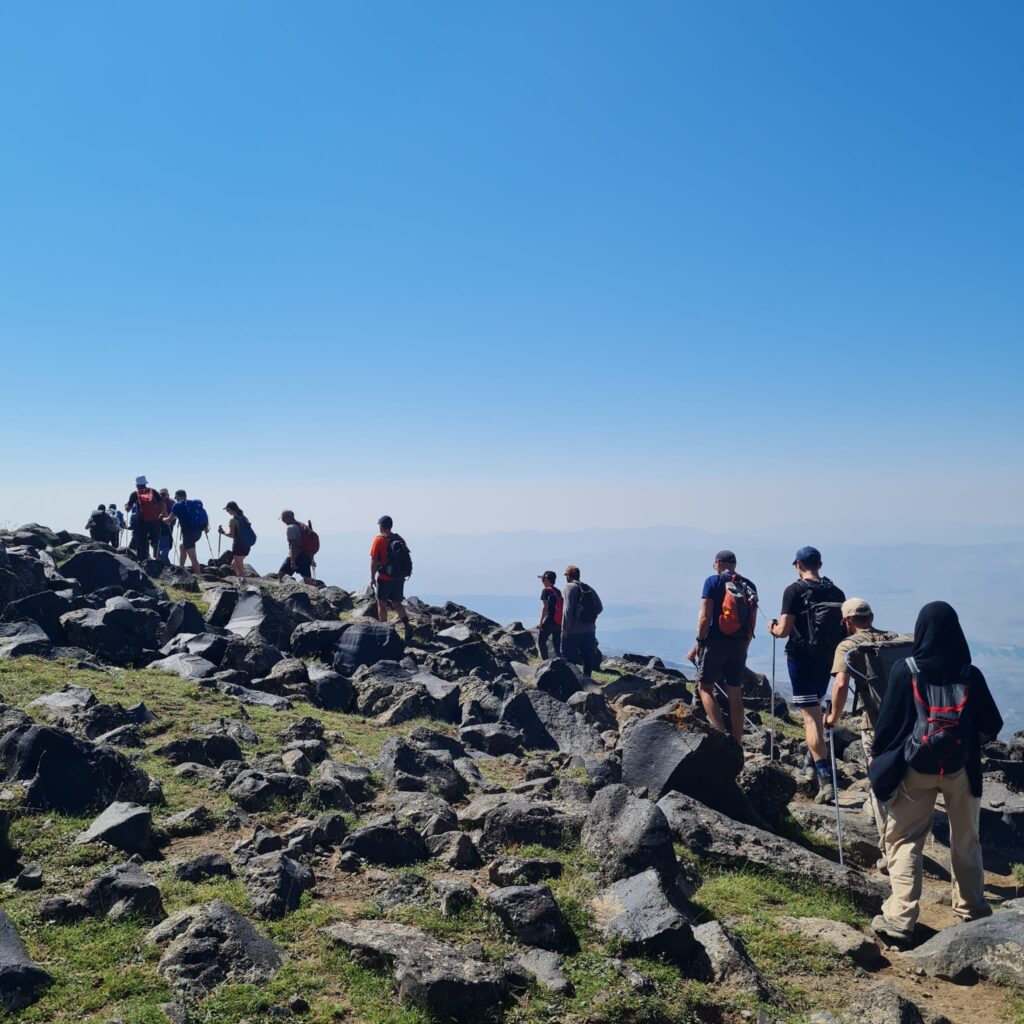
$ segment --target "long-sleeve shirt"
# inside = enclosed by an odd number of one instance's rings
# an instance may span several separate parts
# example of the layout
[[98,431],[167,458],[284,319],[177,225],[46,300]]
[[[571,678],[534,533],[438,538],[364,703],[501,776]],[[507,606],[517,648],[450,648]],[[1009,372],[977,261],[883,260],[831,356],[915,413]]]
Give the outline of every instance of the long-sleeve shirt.
[[[565,586],[563,593],[563,604],[562,631],[563,635],[583,635],[596,633],[596,623],[592,621],[582,622],[578,617],[580,603],[582,596],[582,587],[579,581],[572,581]],[[603,609],[595,590],[594,595],[598,611]]]

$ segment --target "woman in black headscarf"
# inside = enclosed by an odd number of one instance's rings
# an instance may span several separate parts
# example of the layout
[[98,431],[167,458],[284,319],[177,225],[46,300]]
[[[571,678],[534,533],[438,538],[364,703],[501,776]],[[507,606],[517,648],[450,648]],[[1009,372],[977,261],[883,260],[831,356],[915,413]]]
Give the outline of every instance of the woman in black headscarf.
[[[915,628],[912,658],[893,667],[876,728],[869,771],[872,788],[880,801],[889,801],[885,840],[892,894],[872,923],[876,931],[890,939],[909,940],[917,920],[923,875],[923,846],[930,832],[936,798],[942,793],[950,828],[950,845],[953,874],[953,912],[964,921],[991,914],[984,897],[984,874],[979,836],[980,799],[982,790],[981,747],[997,735],[1003,724],[982,672],[971,664],[971,653],[954,608],[942,601],[929,603],[921,609]],[[916,759],[914,768],[907,761],[916,748],[913,738],[920,714],[928,712],[914,692],[925,699],[940,686],[953,705],[966,698],[956,735],[962,738],[965,747],[948,772],[939,764]]]

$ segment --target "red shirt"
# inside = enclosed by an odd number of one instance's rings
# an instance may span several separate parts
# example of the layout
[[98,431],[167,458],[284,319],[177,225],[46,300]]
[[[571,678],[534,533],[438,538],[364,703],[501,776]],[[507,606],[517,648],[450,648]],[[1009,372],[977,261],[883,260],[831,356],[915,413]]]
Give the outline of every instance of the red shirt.
[[[377,560],[379,570],[381,570],[388,565],[388,553],[389,537],[383,534],[379,534],[374,539],[371,545],[370,553],[371,557]],[[378,571],[378,577],[383,581],[391,581],[392,577],[386,575],[383,571]]]

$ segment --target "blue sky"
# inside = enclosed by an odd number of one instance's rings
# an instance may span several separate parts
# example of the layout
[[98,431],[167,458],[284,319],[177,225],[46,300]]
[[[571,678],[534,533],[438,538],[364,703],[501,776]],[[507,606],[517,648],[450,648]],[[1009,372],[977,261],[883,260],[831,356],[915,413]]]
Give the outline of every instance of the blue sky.
[[1020,4],[389,3],[6,4],[0,11],[0,344],[4,375],[2,520],[57,520],[64,506],[123,499],[136,472],[205,496],[211,506],[233,497],[265,523],[285,503],[339,532],[372,523],[384,506],[411,529],[607,527],[871,522],[880,540],[945,523],[960,531],[1020,525],[1021,357],[1024,142]]

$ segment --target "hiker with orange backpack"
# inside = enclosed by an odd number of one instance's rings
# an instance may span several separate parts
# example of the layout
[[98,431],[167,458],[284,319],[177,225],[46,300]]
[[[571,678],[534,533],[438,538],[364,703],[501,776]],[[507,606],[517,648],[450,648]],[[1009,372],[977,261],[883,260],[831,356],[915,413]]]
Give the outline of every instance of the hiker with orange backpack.
[[393,608],[408,631],[409,625],[408,614],[404,606],[404,581],[412,574],[412,562],[408,546],[402,537],[393,531],[393,519],[386,514],[378,519],[379,534],[372,541],[370,553],[370,586],[376,590],[378,617],[381,622],[387,622],[389,608]]
[[298,572],[302,578],[302,582],[307,585],[313,585],[313,560],[319,549],[319,537],[312,528],[311,522],[302,525],[291,510],[286,510],[281,513],[280,520],[286,524],[286,536],[289,552],[276,575],[279,582],[286,575],[290,577]]
[[[164,500],[156,490],[148,485],[147,478],[143,475],[136,477],[136,487],[129,497],[124,507],[133,523],[132,532],[132,548],[139,561],[145,561],[149,556],[150,549],[155,560],[160,557],[159,550],[161,526],[160,520],[167,510]],[[135,514],[131,515],[134,508]]]
[[744,724],[742,687],[746,672],[747,651],[754,632],[758,601],[756,585],[736,572],[737,557],[731,550],[722,549],[715,556],[713,564],[715,572],[705,580],[702,590],[695,643],[687,655],[688,660],[697,664],[696,683],[709,723],[716,729],[725,733],[724,719],[717,700],[716,688],[723,687],[728,698],[731,735],[738,742],[742,741]]

